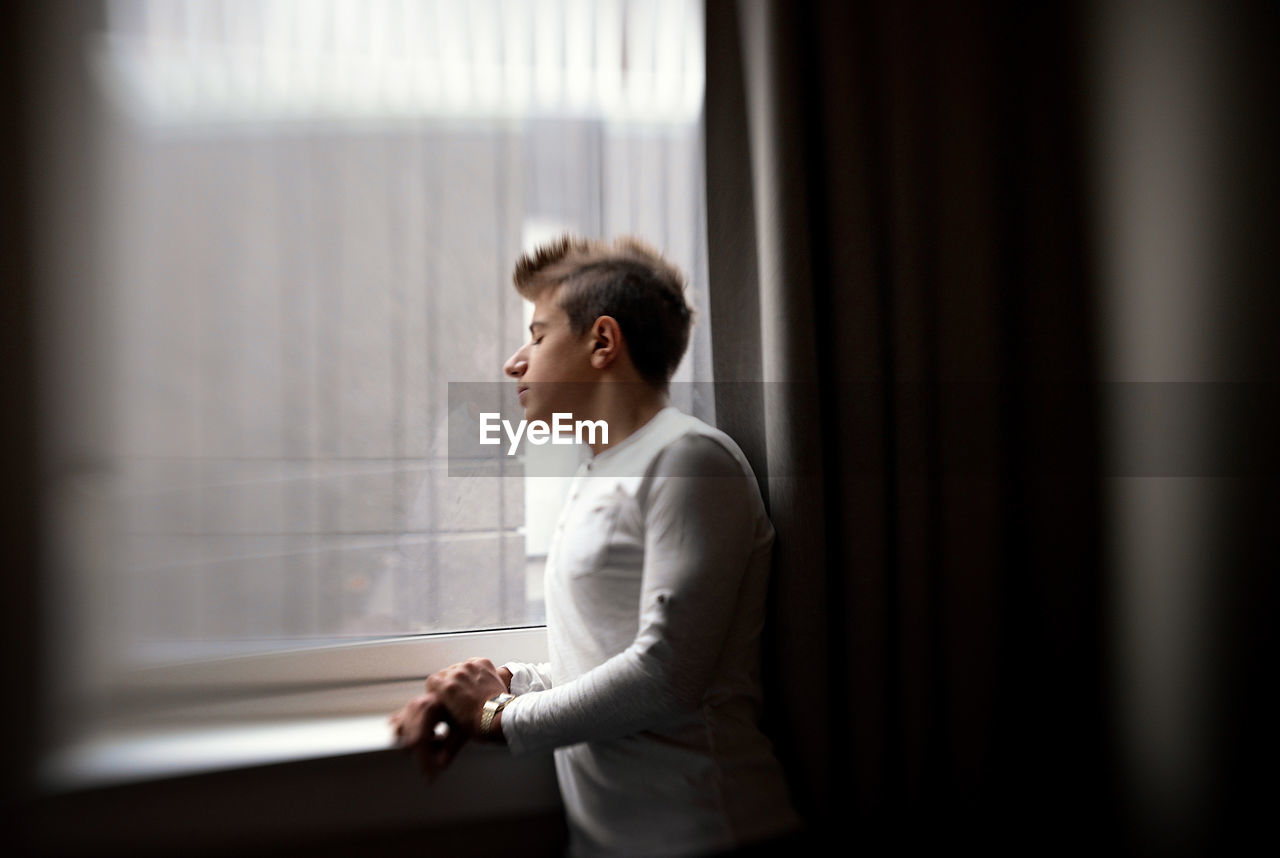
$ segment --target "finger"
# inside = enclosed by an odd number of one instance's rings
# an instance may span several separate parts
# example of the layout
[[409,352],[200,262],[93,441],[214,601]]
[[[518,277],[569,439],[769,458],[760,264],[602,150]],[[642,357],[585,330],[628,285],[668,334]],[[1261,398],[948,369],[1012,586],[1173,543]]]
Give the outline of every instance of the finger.
[[422,695],[412,700],[405,708],[406,716],[403,720],[400,735],[402,743],[409,746],[415,745],[422,741],[428,728],[428,721],[433,700],[429,695]]
[[431,743],[430,748],[430,763],[434,777],[448,768],[466,743],[466,737],[456,730],[443,740]]
[[449,766],[456,755],[467,741],[465,733],[457,729],[447,720],[448,714],[442,704],[437,701],[433,701],[424,708],[424,723],[430,723],[435,719],[433,727],[427,731],[424,740],[412,748],[414,760],[421,774],[431,782]]
[[397,745],[405,746],[408,745],[409,729],[411,721],[411,713],[405,708],[403,708],[392,715],[389,720],[394,740]]
[[423,703],[422,717],[419,723],[421,732],[420,741],[424,744],[438,744],[443,738],[438,731],[443,731],[445,736],[454,731],[451,715],[439,697],[430,697]]
[[435,672],[426,678],[424,682],[424,688],[429,693],[437,692],[441,686],[447,684],[465,669],[466,662],[451,665]]
[[451,733],[446,739],[422,743],[414,748],[414,759],[421,774],[430,781],[434,781],[436,777],[448,767],[465,742],[465,738],[456,733]]
[[395,711],[388,717],[388,721],[391,725],[396,726],[402,725],[407,719],[409,704],[406,704]]
[[403,723],[398,711],[388,718],[388,723],[391,729],[394,740],[398,743],[400,742],[403,734]]
[[[447,721],[436,721],[430,730],[423,730],[421,736],[421,741],[417,744],[429,744],[442,742],[452,733],[450,725]],[[400,738],[399,744],[407,748],[411,744]]]

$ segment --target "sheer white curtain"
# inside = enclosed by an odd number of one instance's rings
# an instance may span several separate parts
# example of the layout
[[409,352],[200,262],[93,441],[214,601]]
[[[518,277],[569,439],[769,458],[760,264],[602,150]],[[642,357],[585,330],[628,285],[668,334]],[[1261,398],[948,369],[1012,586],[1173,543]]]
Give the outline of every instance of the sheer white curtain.
[[[540,623],[539,557],[526,548],[525,494],[519,479],[449,477],[445,431],[448,381],[500,380],[503,360],[525,338],[522,303],[510,286],[510,269],[526,241],[562,229],[592,235],[638,234],[661,248],[689,275],[695,305],[706,304],[700,127],[702,84],[701,4],[693,2],[158,2],[118,0],[82,42],[89,135],[63,144],[93,179],[84,237],[61,236],[90,246],[100,263],[89,279],[62,283],[52,347],[77,326],[91,328],[98,393],[91,401],[60,400],[91,442],[53,445],[66,503],[53,505],[54,530],[72,544],[98,546],[64,555],[61,627],[81,629],[80,654],[88,661],[127,665],[349,637],[487,628]],[[677,380],[709,379],[708,334],[704,319]],[[95,294],[92,319],[75,298],[87,290]]]

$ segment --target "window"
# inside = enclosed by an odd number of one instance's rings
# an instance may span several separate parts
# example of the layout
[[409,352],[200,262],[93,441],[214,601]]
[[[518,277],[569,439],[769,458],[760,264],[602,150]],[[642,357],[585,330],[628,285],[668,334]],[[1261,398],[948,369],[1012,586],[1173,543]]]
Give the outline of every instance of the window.
[[[510,268],[522,248],[564,229],[595,235],[639,234],[662,249],[690,277],[693,304],[706,307],[700,123],[703,81],[701,6],[697,2],[436,0],[112,1],[88,32],[63,34],[82,54],[84,77],[56,92],[72,122],[53,126],[50,149],[64,183],[51,191],[43,254],[54,274],[44,313],[47,464],[55,562],[60,693],[82,701],[107,700],[131,671],[200,659],[238,657],[262,666],[274,651],[319,646],[311,677],[350,680],[353,660],[329,659],[336,643],[367,643],[408,636],[541,625],[541,564],[560,489],[546,478],[460,478],[447,473],[447,383],[501,379],[502,361],[523,339],[526,310],[510,286]],[[709,341],[704,312],[677,381],[709,380]],[[679,384],[674,404],[706,413]],[[225,666],[206,669],[234,682]]]

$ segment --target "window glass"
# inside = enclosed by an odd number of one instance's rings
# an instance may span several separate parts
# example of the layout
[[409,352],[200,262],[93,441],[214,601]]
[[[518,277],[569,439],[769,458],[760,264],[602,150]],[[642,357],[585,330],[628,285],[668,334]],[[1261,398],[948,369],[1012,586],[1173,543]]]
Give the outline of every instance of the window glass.
[[[87,185],[83,208],[65,206],[58,234],[94,260],[50,302],[51,381],[50,492],[63,591],[57,627],[79,634],[80,665],[130,666],[360,638],[540,624],[542,562],[562,489],[553,478],[451,478],[447,465],[447,383],[500,380],[502,362],[525,338],[526,308],[509,283],[520,250],[563,230],[605,236],[633,232],[661,248],[689,277],[694,306],[706,308],[700,125],[703,89],[701,6],[695,2],[293,0],[200,2],[121,0],[107,4],[83,49],[87,79],[81,148]],[[707,316],[703,311],[678,381],[709,379]]]

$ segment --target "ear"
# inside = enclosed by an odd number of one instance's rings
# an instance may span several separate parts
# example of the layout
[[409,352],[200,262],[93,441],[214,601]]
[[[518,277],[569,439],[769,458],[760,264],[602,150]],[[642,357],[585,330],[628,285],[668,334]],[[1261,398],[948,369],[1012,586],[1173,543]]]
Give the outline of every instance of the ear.
[[611,316],[604,315],[597,318],[591,329],[591,364],[594,369],[605,369],[617,359],[623,348],[621,330],[616,320]]

